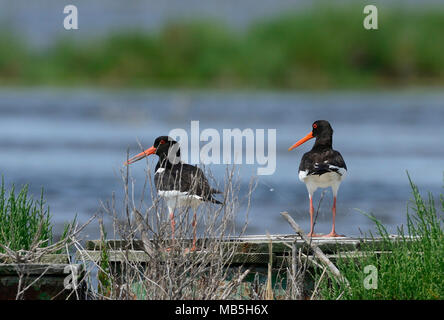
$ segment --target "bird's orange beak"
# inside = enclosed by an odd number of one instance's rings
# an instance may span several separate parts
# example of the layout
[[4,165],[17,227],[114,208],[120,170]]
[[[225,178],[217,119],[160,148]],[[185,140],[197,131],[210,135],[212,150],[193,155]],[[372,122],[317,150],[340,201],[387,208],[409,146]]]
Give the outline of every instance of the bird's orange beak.
[[155,154],[155,153],[157,149],[154,146],[142,152],[131,158],[123,164],[127,165],[131,164],[144,158],[150,155]]
[[288,151],[290,151],[304,143],[309,140],[315,137],[313,136],[312,132],[311,132],[305,136],[305,137],[301,139],[289,148]]

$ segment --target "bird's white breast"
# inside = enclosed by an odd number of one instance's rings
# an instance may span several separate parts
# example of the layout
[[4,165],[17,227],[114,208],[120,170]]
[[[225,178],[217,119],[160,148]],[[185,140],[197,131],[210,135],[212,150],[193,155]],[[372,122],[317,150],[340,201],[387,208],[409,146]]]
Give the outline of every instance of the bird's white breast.
[[306,184],[308,190],[311,195],[314,191],[319,188],[325,188],[332,187],[334,193],[336,193],[342,180],[345,178],[346,170],[343,168],[342,175],[336,172],[328,172],[321,175],[308,175],[308,171],[299,171],[299,179]]
[[158,191],[158,195],[165,199],[166,203],[168,207],[171,212],[179,208],[190,207],[195,210],[203,201],[202,197],[195,195],[191,195],[187,192],[183,192],[175,190],[171,190],[169,191]]

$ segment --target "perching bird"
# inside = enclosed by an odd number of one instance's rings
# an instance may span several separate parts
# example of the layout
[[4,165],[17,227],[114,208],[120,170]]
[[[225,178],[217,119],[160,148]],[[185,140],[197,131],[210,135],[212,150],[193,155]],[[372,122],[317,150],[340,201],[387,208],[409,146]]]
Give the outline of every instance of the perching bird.
[[175,226],[174,213],[175,209],[192,207],[193,211],[193,244],[191,250],[196,250],[196,211],[199,205],[204,202],[209,202],[217,204],[222,204],[221,202],[213,198],[213,195],[221,192],[210,187],[207,179],[201,169],[195,166],[183,163],[180,158],[180,148],[178,142],[167,136],[161,136],[156,138],[152,147],[138,154],[127,161],[125,165],[131,164],[153,154],[158,156],[159,160],[155,168],[154,182],[159,196],[165,199],[170,215],[173,241],[175,233]]
[[309,236],[313,237],[318,235],[314,234],[313,216],[314,212],[312,197],[317,188],[324,188],[331,187],[333,194],[333,205],[332,212],[333,218],[332,231],[324,237],[341,237],[342,235],[337,234],[335,230],[336,204],[337,193],[341,182],[345,177],[347,172],[347,167],[342,156],[339,152],[332,149],[332,142],[333,130],[329,122],[325,120],[317,120],[312,125],[312,131],[307,135],[289,148],[289,152],[312,138],[316,138],[315,143],[312,150],[303,155],[299,168],[299,179],[305,183],[309,194],[310,206],[310,224],[311,224]]

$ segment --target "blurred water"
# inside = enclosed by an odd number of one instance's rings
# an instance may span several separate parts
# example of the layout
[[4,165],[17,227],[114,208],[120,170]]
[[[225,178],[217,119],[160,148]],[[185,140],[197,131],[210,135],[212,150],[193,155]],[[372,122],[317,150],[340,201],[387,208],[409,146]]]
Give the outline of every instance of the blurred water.
[[[436,92],[324,93],[265,93],[243,92],[131,91],[4,89],[0,92],[0,173],[5,176],[6,183],[30,183],[32,193],[38,197],[42,185],[58,230],[77,213],[81,221],[85,221],[100,208],[100,201],[110,200],[113,190],[121,200],[123,188],[119,171],[130,147],[131,155],[139,151],[138,138],[144,147],[149,147],[157,136],[166,134],[173,128],[190,129],[190,120],[200,120],[200,128],[277,129],[277,170],[273,176],[259,176],[247,233],[292,233],[291,229],[278,213],[287,209],[306,231],[309,225],[307,191],[297,177],[297,170],[302,154],[312,147],[311,141],[291,152],[286,151],[288,147],[309,132],[312,121],[319,119],[329,119],[334,129],[334,148],[342,152],[350,172],[339,190],[337,223],[339,232],[351,235],[371,229],[372,223],[356,209],[373,213],[393,231],[397,225],[405,223],[407,201],[411,198],[406,169],[422,191],[442,192],[444,163],[444,94]],[[316,231],[328,232],[331,225],[331,194],[329,190],[321,206],[321,211]],[[131,168],[137,188],[141,188],[144,180],[145,163],[139,162]],[[243,192],[256,169],[255,165],[246,165],[241,168]],[[216,179],[222,180],[226,168],[222,165],[210,165]],[[85,232],[92,238],[99,236],[96,223]],[[239,222],[243,222],[244,212],[239,212]],[[153,158],[150,163],[152,169],[157,159]],[[319,190],[315,199],[319,199]]]

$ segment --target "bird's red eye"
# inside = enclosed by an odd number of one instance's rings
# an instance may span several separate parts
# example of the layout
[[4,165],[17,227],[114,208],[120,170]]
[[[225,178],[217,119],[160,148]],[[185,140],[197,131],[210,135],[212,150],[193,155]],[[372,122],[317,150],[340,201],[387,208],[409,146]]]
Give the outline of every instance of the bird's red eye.
[[161,144],[165,144],[166,143],[165,140],[161,140],[160,143]]
[[317,128],[317,124],[313,124],[313,129],[316,129]]

